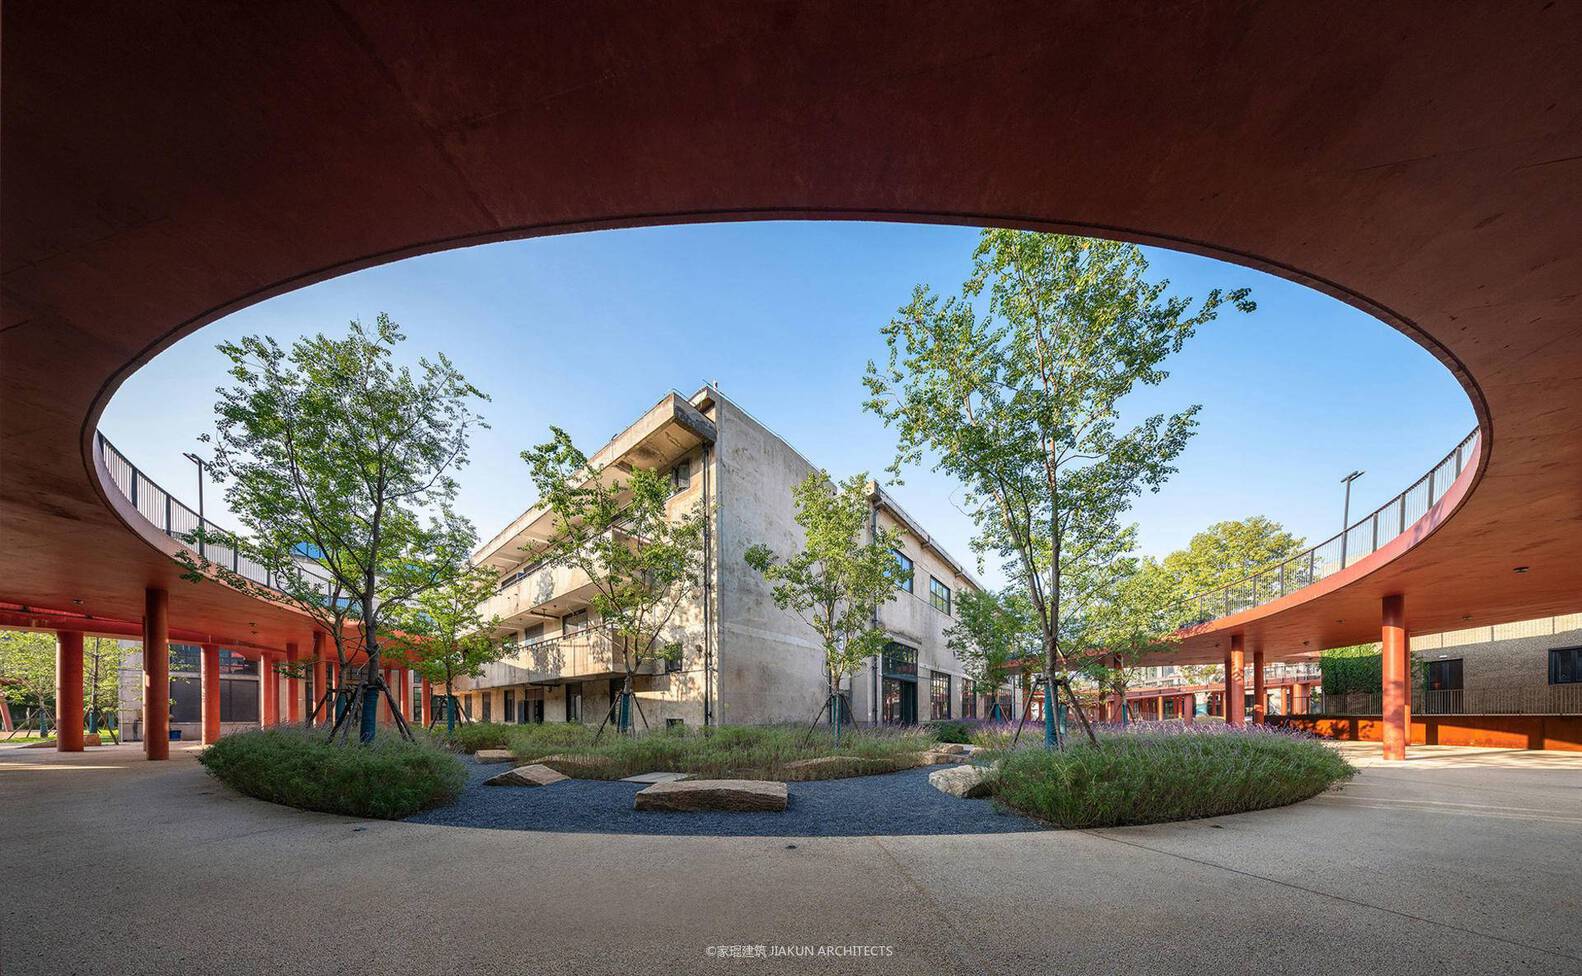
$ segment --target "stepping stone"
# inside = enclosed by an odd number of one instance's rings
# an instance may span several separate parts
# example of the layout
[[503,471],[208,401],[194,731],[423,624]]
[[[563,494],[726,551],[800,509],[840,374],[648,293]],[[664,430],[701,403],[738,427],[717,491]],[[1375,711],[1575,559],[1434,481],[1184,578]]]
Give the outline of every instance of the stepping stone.
[[788,801],[787,784],[774,781],[728,780],[689,780],[651,785],[635,794],[635,809],[639,811],[665,811],[696,812],[715,811],[732,812],[785,811]]
[[956,743],[945,743],[936,745],[933,750],[934,752],[955,755],[961,755],[970,752],[970,747],[964,744]]
[[981,798],[990,795],[989,777],[991,770],[986,767],[970,765],[959,765],[950,768],[936,771],[929,774],[929,784],[939,790],[950,795],[962,798]]
[[480,749],[475,754],[476,761],[483,763],[513,762],[515,757],[510,750],[500,749]]
[[686,779],[689,774],[676,772],[655,771],[624,778],[622,782],[652,784],[676,782]]
[[500,786],[542,787],[566,780],[567,776],[540,764],[532,764],[518,767],[498,774],[484,781],[484,785]]
[[796,778],[812,780],[890,773],[915,765],[912,760],[903,758],[893,761],[873,758],[842,756],[823,756],[791,761],[784,764],[782,768],[788,774],[803,774]]

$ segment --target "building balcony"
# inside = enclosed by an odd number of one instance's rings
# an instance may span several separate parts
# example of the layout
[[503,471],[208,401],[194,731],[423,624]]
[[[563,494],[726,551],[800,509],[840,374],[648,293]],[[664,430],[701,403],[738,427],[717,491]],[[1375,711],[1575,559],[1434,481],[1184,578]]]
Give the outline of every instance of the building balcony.
[[[515,680],[509,683],[538,684],[560,684],[565,682],[620,677],[626,673],[623,651],[626,643],[603,628],[592,628],[571,634],[548,638],[519,647],[501,663],[508,665]],[[663,673],[664,662],[653,661],[644,663],[635,670],[638,675],[655,675]]]

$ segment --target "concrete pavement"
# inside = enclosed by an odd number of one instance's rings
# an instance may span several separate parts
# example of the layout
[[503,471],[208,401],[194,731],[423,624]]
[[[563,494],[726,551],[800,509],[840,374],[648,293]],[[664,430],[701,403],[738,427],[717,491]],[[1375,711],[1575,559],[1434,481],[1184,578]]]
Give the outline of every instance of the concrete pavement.
[[[751,972],[1162,973],[1582,973],[1576,922],[1582,907],[1582,756],[1416,748],[1405,764],[1372,763],[1345,789],[1293,807],[1204,821],[1114,830],[937,837],[713,838],[518,832],[357,820],[295,811],[236,796],[205,775],[188,748],[165,763],[146,763],[135,745],[62,755],[40,750],[0,750],[0,873],[10,894],[0,906],[0,972],[37,973],[515,973]],[[710,946],[764,946],[766,959],[716,958]],[[1378,745],[1345,748],[1367,758]]]

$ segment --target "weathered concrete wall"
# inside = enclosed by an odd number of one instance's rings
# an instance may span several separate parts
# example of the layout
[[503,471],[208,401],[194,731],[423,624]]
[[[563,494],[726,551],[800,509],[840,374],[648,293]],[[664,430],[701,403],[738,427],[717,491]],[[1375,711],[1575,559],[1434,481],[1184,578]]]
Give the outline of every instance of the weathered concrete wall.
[[761,542],[780,554],[794,552],[806,539],[794,520],[790,489],[816,469],[790,446],[727,399],[719,399],[716,410],[717,446],[719,587],[718,720],[723,723],[757,723],[807,720],[820,708],[827,690],[821,647],[815,631],[796,616],[775,606],[769,585],[744,562],[746,549]]

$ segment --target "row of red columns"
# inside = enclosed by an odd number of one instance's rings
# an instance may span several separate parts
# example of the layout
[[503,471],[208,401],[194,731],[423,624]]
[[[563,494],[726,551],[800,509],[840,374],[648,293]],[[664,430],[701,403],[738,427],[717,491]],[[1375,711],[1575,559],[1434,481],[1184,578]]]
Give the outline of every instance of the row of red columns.
[[[167,590],[150,588],[145,591],[145,611],[143,621],[143,735],[145,756],[152,761],[169,758],[169,610]],[[273,726],[281,721],[279,697],[283,683],[287,694],[286,721],[294,724],[305,720],[322,700],[330,682],[333,665],[325,659],[322,632],[313,633],[311,664],[313,701],[308,699],[308,685],[296,676],[296,669],[304,664],[296,644],[288,642],[284,654],[265,650],[260,657],[260,688],[263,726]],[[77,753],[84,749],[84,634],[73,631],[58,631],[56,667],[57,750]],[[203,744],[212,744],[220,738],[220,646],[204,643],[200,648],[201,734]],[[386,668],[385,678],[403,716],[411,719],[410,672],[404,668]],[[425,677],[422,682],[421,722],[430,723],[431,682]],[[317,724],[334,724],[334,709],[333,705],[319,710]],[[293,666],[284,683],[275,668],[282,657]],[[388,704],[380,710],[381,721],[392,721]]]
[[[1384,596],[1381,608],[1382,700],[1382,749],[1385,760],[1405,760],[1410,737],[1411,719],[1409,642],[1406,627],[1403,595]],[[1225,718],[1227,725],[1245,724],[1244,635],[1234,634],[1229,639],[1224,661],[1226,693],[1225,698]],[[1263,650],[1256,650],[1253,655],[1254,696],[1253,721],[1261,724],[1265,719],[1267,696]],[[1306,712],[1303,686],[1294,697],[1301,702],[1300,711]],[[1287,705],[1287,713],[1296,711]]]

